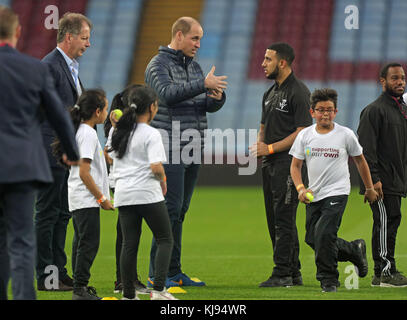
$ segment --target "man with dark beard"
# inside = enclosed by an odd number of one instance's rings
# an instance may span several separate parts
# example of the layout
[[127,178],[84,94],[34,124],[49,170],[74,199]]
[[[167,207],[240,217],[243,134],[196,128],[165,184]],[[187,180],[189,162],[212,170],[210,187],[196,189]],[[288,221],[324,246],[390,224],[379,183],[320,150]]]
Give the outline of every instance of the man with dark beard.
[[266,51],[264,60],[262,64],[267,78],[276,82],[264,95],[262,105],[262,115],[258,140],[250,149],[252,155],[259,157],[263,156],[262,172],[264,197],[268,227],[274,251],[273,257],[275,266],[269,279],[261,283],[259,287],[285,287],[295,285],[302,285],[302,279],[300,271],[299,246],[296,224],[296,212],[298,204],[298,195],[290,174],[291,157],[288,153],[298,133],[304,128],[312,124],[312,119],[309,112],[310,106],[310,92],[304,84],[296,78],[292,70],[291,65],[295,56],[294,51],[287,43],[274,43]]
[[[397,63],[389,63],[383,67],[380,73],[380,81],[383,91],[377,99],[362,110],[358,129],[359,141],[363,148],[363,152],[369,166],[375,190],[379,193],[380,200],[370,205],[373,215],[372,246],[372,252],[374,263],[374,275],[371,286],[392,287],[407,287],[407,278],[397,270],[394,257],[397,231],[401,220],[401,197],[406,197],[407,189],[407,107],[402,98],[406,86],[405,73],[401,64]],[[362,183],[361,184],[360,193],[366,192]]]

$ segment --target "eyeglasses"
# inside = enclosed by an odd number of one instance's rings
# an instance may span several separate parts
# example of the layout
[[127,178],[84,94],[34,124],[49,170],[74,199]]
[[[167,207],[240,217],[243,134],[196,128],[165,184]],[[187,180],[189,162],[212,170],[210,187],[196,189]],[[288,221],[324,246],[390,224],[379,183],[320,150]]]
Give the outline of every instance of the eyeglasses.
[[328,109],[313,109],[316,111],[320,114],[324,114],[326,112],[329,114],[333,113],[334,111],[335,113],[335,109],[331,109],[332,108]]

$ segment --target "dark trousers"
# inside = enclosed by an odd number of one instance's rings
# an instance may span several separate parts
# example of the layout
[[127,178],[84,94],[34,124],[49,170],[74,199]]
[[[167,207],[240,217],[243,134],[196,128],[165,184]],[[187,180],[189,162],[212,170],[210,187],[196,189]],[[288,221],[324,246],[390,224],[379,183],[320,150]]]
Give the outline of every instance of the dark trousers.
[[31,183],[17,183],[13,184],[0,184],[0,300],[7,300],[7,291],[9,279],[11,276],[13,299],[18,300],[36,300],[36,295],[34,285],[35,241],[35,237],[33,221],[33,212],[36,190],[35,186]]
[[273,257],[275,266],[271,275],[281,277],[290,276],[295,277],[300,275],[299,246],[298,236],[296,224],[296,214],[298,203],[298,195],[290,174],[290,161],[281,161],[262,168],[263,184],[263,190],[268,228],[273,247]]
[[356,253],[356,245],[343,239],[336,237],[346,205],[348,197],[346,194],[340,196],[334,196],[323,199],[320,201],[308,204],[306,208],[306,234],[305,241],[315,252],[315,261],[317,268],[316,278],[323,285],[332,285],[336,286],[339,275],[337,268],[337,261],[346,261],[355,262],[357,258]]
[[35,207],[35,227],[37,243],[36,268],[36,276],[38,282],[43,282],[47,274],[43,274],[45,269],[48,265],[55,265],[58,269],[60,281],[67,277],[67,272],[66,268],[67,258],[65,251],[65,244],[67,228],[71,216],[68,209],[67,188],[67,179],[70,171],[52,168],[54,182],[40,189],[37,196]]
[[[122,280],[121,279],[120,262],[122,248],[123,238],[120,222],[120,217],[118,214],[118,217],[116,227],[116,238],[115,247],[116,267],[116,282],[121,284]],[[136,267],[135,265],[136,269],[135,271],[136,277],[138,280],[137,269],[137,264]],[[110,191],[114,194],[115,189],[111,187]]]
[[384,195],[384,199],[377,201],[370,206],[373,213],[372,247],[372,252],[374,263],[374,271],[376,276],[393,274],[397,270],[394,257],[397,231],[401,221],[401,197],[392,195]]
[[123,244],[120,262],[123,288],[123,295],[128,298],[134,298],[135,293],[134,288],[134,282],[137,276],[136,272],[137,258],[143,218],[151,230],[156,241],[157,245],[154,270],[154,289],[161,291],[164,287],[170,261],[173,244],[173,240],[170,222],[166,206],[163,200],[162,202],[141,205],[123,206],[119,207],[119,214],[123,237]]
[[[182,272],[181,269],[181,254],[182,228],[186,213],[189,207],[192,196],[198,177],[200,165],[198,164],[190,164],[188,165],[180,163],[182,164],[164,164],[164,167],[167,178],[167,193],[165,197],[165,201],[167,206],[171,224],[174,242],[168,275],[170,277]],[[150,254],[150,261],[149,276],[153,278],[154,274],[155,259],[157,247],[156,239],[153,238]]]
[[122,232],[120,222],[120,216],[118,216],[118,218],[116,228],[116,241],[115,245],[116,265],[116,281],[119,283],[121,283],[120,261],[121,255],[121,254],[123,239]]
[[72,265],[74,285],[74,289],[87,286],[90,278],[90,270],[98,251],[100,240],[100,208],[88,208],[76,210],[72,212],[72,218],[74,230],[74,233],[72,249]]

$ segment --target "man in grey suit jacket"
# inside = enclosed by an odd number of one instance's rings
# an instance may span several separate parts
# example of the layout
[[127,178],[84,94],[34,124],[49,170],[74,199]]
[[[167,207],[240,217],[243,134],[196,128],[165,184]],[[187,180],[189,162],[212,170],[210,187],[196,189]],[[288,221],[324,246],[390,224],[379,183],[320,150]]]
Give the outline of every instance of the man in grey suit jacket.
[[[69,276],[66,269],[67,258],[65,252],[65,243],[67,227],[71,216],[68,209],[67,192],[67,179],[70,172],[58,164],[52,153],[51,145],[55,137],[55,134],[49,123],[45,122],[42,126],[43,139],[46,146],[54,182],[39,191],[36,203],[35,225],[37,241],[37,252],[36,267],[37,289],[43,291],[53,290],[62,291],[72,290],[73,282]],[[60,19],[57,36],[57,47],[41,60],[48,66],[55,83],[56,89],[64,106],[68,108],[75,105],[83,89],[79,76],[79,63],[75,60],[82,55],[90,45],[89,41],[92,24],[88,18],[78,13],[67,13]],[[51,265],[56,266],[58,270],[59,281],[58,286],[47,287],[44,282],[48,274],[46,268]]]
[[15,50],[21,31],[17,15],[9,8],[0,5],[0,111],[2,115],[0,119],[0,144],[2,148],[0,155],[0,299],[7,299],[7,288],[10,276],[12,280],[13,299],[35,299],[34,280],[35,236],[33,222],[33,206],[37,188],[42,185],[52,182],[52,176],[42,138],[40,125],[45,116],[49,123],[56,131],[64,147],[66,154],[65,158],[75,162],[65,161],[69,165],[76,164],[79,159],[79,155],[75,140],[74,129],[69,114],[64,108],[57,93],[51,76],[46,66],[38,60],[22,54]]

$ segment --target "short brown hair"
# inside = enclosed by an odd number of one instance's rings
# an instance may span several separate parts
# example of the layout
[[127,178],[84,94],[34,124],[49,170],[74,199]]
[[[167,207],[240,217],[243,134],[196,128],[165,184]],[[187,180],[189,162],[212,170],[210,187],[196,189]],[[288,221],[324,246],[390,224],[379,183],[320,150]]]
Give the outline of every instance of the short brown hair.
[[338,95],[336,91],[333,89],[329,88],[325,88],[323,89],[317,89],[312,93],[311,98],[311,108],[314,109],[317,103],[323,101],[332,101],[336,110],[337,106],[337,99]]
[[68,12],[63,15],[63,16],[59,21],[58,26],[57,39],[57,43],[61,43],[64,39],[66,34],[69,33],[75,35],[79,35],[82,29],[82,25],[84,21],[86,23],[88,24],[90,29],[92,29],[92,22],[85,16],[79,13],[74,13]]
[[19,19],[12,9],[0,5],[0,39],[11,39],[14,33],[15,29],[19,24]]
[[182,17],[178,19],[177,19],[173,25],[172,28],[172,38],[174,38],[178,31],[181,31],[183,35],[185,35],[190,31],[191,27],[194,23],[200,24],[197,20],[191,17]]

